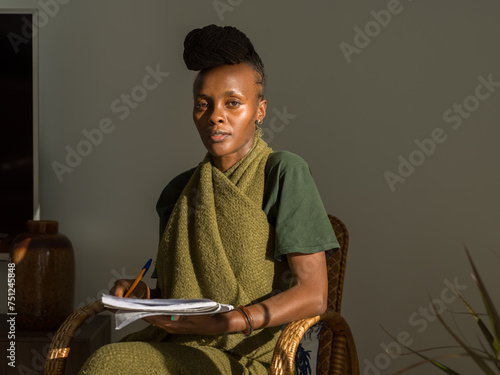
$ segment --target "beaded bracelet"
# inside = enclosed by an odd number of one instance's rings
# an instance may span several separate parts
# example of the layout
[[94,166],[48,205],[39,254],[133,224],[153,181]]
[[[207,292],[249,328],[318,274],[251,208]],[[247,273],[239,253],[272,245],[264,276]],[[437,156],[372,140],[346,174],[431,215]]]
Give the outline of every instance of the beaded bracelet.
[[251,335],[254,329],[254,325],[253,318],[249,310],[245,307],[242,305],[235,309],[237,311],[243,316],[246,321],[248,325],[248,327],[244,330],[241,332],[247,336]]

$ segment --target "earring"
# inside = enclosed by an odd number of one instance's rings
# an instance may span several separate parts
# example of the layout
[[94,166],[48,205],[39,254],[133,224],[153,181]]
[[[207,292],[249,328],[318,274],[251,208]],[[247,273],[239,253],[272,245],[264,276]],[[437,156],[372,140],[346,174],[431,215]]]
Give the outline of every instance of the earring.
[[261,137],[263,136],[263,132],[261,127],[259,126],[262,125],[263,121],[262,119],[259,119],[255,121],[255,126],[256,136]]

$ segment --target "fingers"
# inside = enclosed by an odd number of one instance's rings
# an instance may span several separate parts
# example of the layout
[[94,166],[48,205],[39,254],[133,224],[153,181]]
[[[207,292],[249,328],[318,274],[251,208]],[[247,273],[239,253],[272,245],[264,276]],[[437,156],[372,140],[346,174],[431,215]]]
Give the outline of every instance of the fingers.
[[120,280],[115,281],[114,286],[109,290],[110,295],[113,295],[117,297],[123,297],[133,281],[133,280],[124,279],[120,279]]
[[[110,289],[109,294],[118,297],[124,297],[135,280],[129,279],[122,279],[115,281],[114,286]],[[130,297],[134,298],[149,299],[150,297],[149,287],[141,280],[134,289]]]
[[[133,290],[133,291],[129,297],[134,298],[149,299],[149,295],[150,295],[149,291],[149,287],[142,281],[140,281]],[[131,287],[130,285],[129,288]]]
[[159,316],[155,316],[144,318],[145,321],[158,328],[160,328],[168,331],[168,329],[172,324],[180,319],[180,316],[170,315],[157,315]]

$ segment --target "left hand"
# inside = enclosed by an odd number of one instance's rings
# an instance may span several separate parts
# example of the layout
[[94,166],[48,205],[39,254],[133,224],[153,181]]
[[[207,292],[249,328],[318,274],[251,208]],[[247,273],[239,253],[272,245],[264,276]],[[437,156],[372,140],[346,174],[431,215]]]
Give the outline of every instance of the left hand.
[[230,315],[235,312],[231,311],[226,313],[212,315],[208,315],[174,316],[173,322],[171,319],[172,315],[157,315],[144,318],[145,321],[172,334],[190,334],[213,335],[223,333],[228,331]]

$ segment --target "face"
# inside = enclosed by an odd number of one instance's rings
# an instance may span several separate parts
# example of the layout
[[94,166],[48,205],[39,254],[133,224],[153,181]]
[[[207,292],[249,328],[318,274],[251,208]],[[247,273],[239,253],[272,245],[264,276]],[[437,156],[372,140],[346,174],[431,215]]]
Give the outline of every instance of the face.
[[194,100],[193,119],[205,147],[211,155],[215,166],[223,171],[227,170],[244,156],[253,147],[256,120],[264,120],[267,102],[258,98],[261,88],[257,81],[256,73],[248,64],[241,63],[233,65],[221,65],[200,74],[194,86]]

